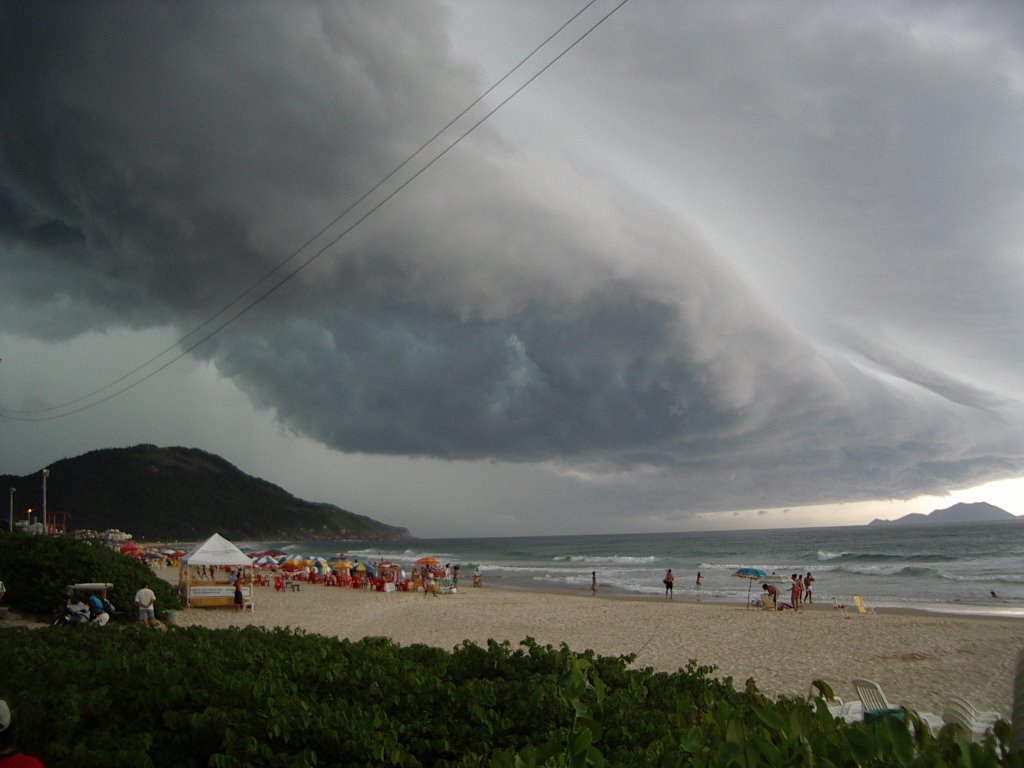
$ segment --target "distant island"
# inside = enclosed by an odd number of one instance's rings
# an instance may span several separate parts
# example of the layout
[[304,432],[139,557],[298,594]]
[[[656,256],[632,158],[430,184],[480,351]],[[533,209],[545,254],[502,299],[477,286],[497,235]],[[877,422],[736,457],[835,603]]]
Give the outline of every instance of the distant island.
[[951,525],[984,522],[993,522],[1017,519],[1014,515],[996,506],[983,502],[974,503],[959,503],[945,509],[935,510],[928,514],[912,513],[893,520],[876,519],[867,524],[873,526],[896,525],[902,526],[909,525]]
[[[223,458],[195,448],[138,445],[130,448],[104,449],[50,463],[47,485],[49,521],[65,524],[67,531],[120,529],[139,539],[175,542],[199,541],[216,532],[233,539],[264,541],[334,539],[400,540],[413,537],[407,528],[387,524],[327,503],[306,501],[265,480],[249,476]],[[23,519],[30,507],[34,510],[33,518],[39,521],[43,503],[39,471],[27,476],[1,475],[0,487],[12,487],[17,513]]]

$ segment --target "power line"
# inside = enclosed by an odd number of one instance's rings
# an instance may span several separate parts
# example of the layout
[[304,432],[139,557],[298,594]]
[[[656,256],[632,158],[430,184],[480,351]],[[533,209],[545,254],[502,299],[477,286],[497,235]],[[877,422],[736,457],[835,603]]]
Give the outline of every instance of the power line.
[[[158,360],[179,347],[230,309],[285,267],[324,234],[388,181],[520,68],[542,48],[598,0],[591,0],[564,23],[444,126],[423,143],[373,186],[310,237],[283,260],[184,336],[138,366],[116,379],[93,391],[62,404],[33,410],[18,410],[0,409],[7,414],[28,415],[42,414],[64,409],[93,397],[117,385],[152,365]],[[183,354],[171,359],[172,363],[181,358]],[[154,372],[162,371],[166,366],[162,366]],[[105,402],[107,397],[94,404]],[[148,376],[135,383],[147,380]]]
[[139,373],[184,343],[231,309],[296,258],[307,248],[368,198],[498,87],[598,0],[591,0],[558,28],[456,116],[372,187],[272,269],[198,326],[176,342],[123,376],[92,392],[60,405],[37,410],[17,411],[0,408],[0,418],[16,421],[38,422],[60,419],[88,410],[112,399],[140,385],[190,353],[266,299],[336,244],[458,145],[481,125],[566,55],[629,1],[622,0],[552,59],[402,183],[295,268],[203,336],[154,370],[94,401],[60,414],[44,415],[88,400]]

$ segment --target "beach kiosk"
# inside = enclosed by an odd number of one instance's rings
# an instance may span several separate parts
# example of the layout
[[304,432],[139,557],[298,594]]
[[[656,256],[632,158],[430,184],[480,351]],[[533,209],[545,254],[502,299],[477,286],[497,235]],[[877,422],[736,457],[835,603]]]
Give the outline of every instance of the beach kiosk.
[[185,603],[192,607],[232,606],[234,601],[234,585],[230,578],[231,570],[244,568],[243,575],[247,573],[243,589],[245,604],[254,610],[253,593],[253,571],[251,558],[231,542],[217,533],[213,535],[181,558],[182,565],[179,586]]

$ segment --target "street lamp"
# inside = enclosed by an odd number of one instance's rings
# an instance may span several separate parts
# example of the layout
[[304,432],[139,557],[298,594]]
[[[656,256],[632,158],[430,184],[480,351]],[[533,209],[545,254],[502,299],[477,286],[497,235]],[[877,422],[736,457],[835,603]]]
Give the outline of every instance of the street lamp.
[[13,532],[13,502],[14,496],[16,489],[15,487],[9,487],[10,497],[9,520],[9,530]]
[[49,474],[48,468],[44,468],[42,471],[42,513],[43,531],[44,535],[48,533],[47,508],[46,485],[46,481]]

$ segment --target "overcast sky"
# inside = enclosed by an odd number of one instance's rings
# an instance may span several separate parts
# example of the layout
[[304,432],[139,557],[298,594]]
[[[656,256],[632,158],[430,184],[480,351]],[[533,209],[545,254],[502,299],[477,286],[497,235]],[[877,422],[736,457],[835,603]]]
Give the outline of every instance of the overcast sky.
[[[428,536],[645,531],[852,523],[982,499],[1024,514],[1024,257],[1024,5],[1015,2],[627,3],[420,175],[413,176],[586,32],[618,3],[599,0],[391,179],[373,187],[586,5],[578,2],[132,2],[0,2],[0,472],[25,474],[92,449],[149,443],[203,448],[308,500],[327,501]],[[179,360],[173,360],[307,261],[304,269]]]

